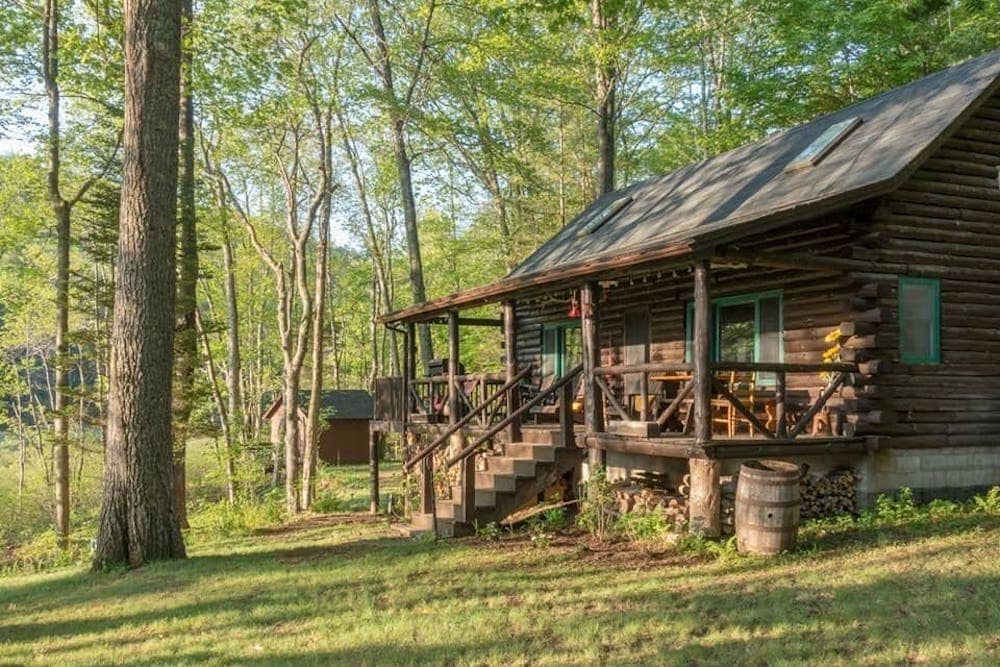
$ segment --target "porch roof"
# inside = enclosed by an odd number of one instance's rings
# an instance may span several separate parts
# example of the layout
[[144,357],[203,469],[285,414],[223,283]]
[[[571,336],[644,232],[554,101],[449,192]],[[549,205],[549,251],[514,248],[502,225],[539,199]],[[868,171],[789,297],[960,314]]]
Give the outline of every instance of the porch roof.
[[[599,197],[566,226],[500,281],[409,307],[383,317],[385,323],[423,319],[450,309],[488,303],[525,289],[596,275],[608,270],[685,257],[696,250],[764,231],[770,226],[813,217],[894,191],[1000,84],[1000,54],[998,50],[734,150]],[[785,168],[831,126],[855,118],[862,122],[815,165],[792,171]],[[584,230],[598,212],[626,196],[632,200],[593,231]]]

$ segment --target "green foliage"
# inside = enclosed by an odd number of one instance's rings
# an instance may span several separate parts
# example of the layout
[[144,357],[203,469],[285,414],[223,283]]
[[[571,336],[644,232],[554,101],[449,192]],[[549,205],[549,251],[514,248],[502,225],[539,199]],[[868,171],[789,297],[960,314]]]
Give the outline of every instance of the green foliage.
[[478,520],[474,520],[474,526],[475,536],[479,539],[489,542],[499,542],[502,535],[502,530],[497,522],[489,522],[484,525],[480,525]]
[[1000,486],[993,486],[986,493],[974,496],[969,502],[970,508],[974,511],[986,514],[1000,514]]
[[723,540],[708,538],[702,535],[687,534],[676,544],[679,552],[713,559],[725,562],[734,560],[741,557],[738,551],[736,537],[732,536]]
[[218,501],[197,503],[189,512],[189,520],[192,530],[207,536],[231,536],[244,535],[260,529],[278,525],[287,517],[283,491],[275,487],[258,499],[239,498],[232,504],[222,500]]
[[11,549],[6,558],[0,560],[0,573],[17,573],[36,572],[82,564],[90,558],[91,553],[90,540],[74,537],[66,549],[61,548],[55,530],[48,529],[33,536],[30,540]]
[[605,469],[597,466],[591,473],[585,487],[585,493],[580,513],[577,518],[577,523],[580,527],[593,535],[598,539],[603,541],[609,537],[612,531],[615,514],[615,497]]
[[654,510],[646,513],[634,512],[627,512],[623,514],[615,521],[614,530],[628,540],[638,542],[663,540],[667,535],[674,533],[674,525],[663,512]]

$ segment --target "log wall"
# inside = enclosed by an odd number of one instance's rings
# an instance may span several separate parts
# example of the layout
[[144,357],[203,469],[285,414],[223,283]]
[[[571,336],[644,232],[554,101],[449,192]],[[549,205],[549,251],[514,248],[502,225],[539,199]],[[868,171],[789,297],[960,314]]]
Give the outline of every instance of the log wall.
[[[881,361],[883,367],[876,380],[887,416],[873,431],[890,436],[893,448],[1000,446],[1000,182],[1000,94],[993,96],[925,162],[903,186],[880,202],[865,238],[869,243],[852,248],[854,258],[873,260],[891,267],[891,275],[857,276],[858,280],[869,281],[879,308],[887,317],[858,353]],[[941,364],[906,365],[900,360],[896,294],[898,281],[895,273],[941,280]]]

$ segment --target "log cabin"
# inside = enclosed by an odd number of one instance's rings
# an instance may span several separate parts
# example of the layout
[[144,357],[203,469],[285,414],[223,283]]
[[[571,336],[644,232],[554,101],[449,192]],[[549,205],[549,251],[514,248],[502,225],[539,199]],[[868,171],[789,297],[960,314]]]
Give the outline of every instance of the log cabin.
[[[850,468],[859,505],[907,485],[921,498],[968,496],[1000,481],[1000,53],[996,51],[731,151],[601,196],[500,281],[409,307],[384,317],[385,324],[404,334],[404,376],[396,381],[398,414],[375,417],[403,425],[410,447],[405,467],[422,472],[421,498],[412,527],[452,533],[507,516],[563,477],[578,484],[600,465],[613,480],[651,473],[689,488],[686,519],[691,530],[714,536],[721,531],[720,482],[747,458],[776,457],[808,465],[816,471]],[[459,331],[462,326],[503,327],[503,373],[460,373]],[[417,377],[415,326],[446,325],[450,340],[445,373],[434,377]],[[484,307],[497,308],[496,319],[482,317]]]

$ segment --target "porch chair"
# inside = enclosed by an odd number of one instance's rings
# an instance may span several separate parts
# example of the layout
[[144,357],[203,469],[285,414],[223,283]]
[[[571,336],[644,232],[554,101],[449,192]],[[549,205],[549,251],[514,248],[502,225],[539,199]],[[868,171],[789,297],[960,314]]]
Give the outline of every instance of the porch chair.
[[[734,437],[741,424],[746,424],[751,437],[755,435],[756,430],[752,423],[742,415],[728,399],[720,395],[712,398],[712,424],[724,424],[726,434],[730,437]],[[758,411],[758,405],[757,380],[755,372],[730,372],[726,385],[729,391],[745,406],[756,415]]]

